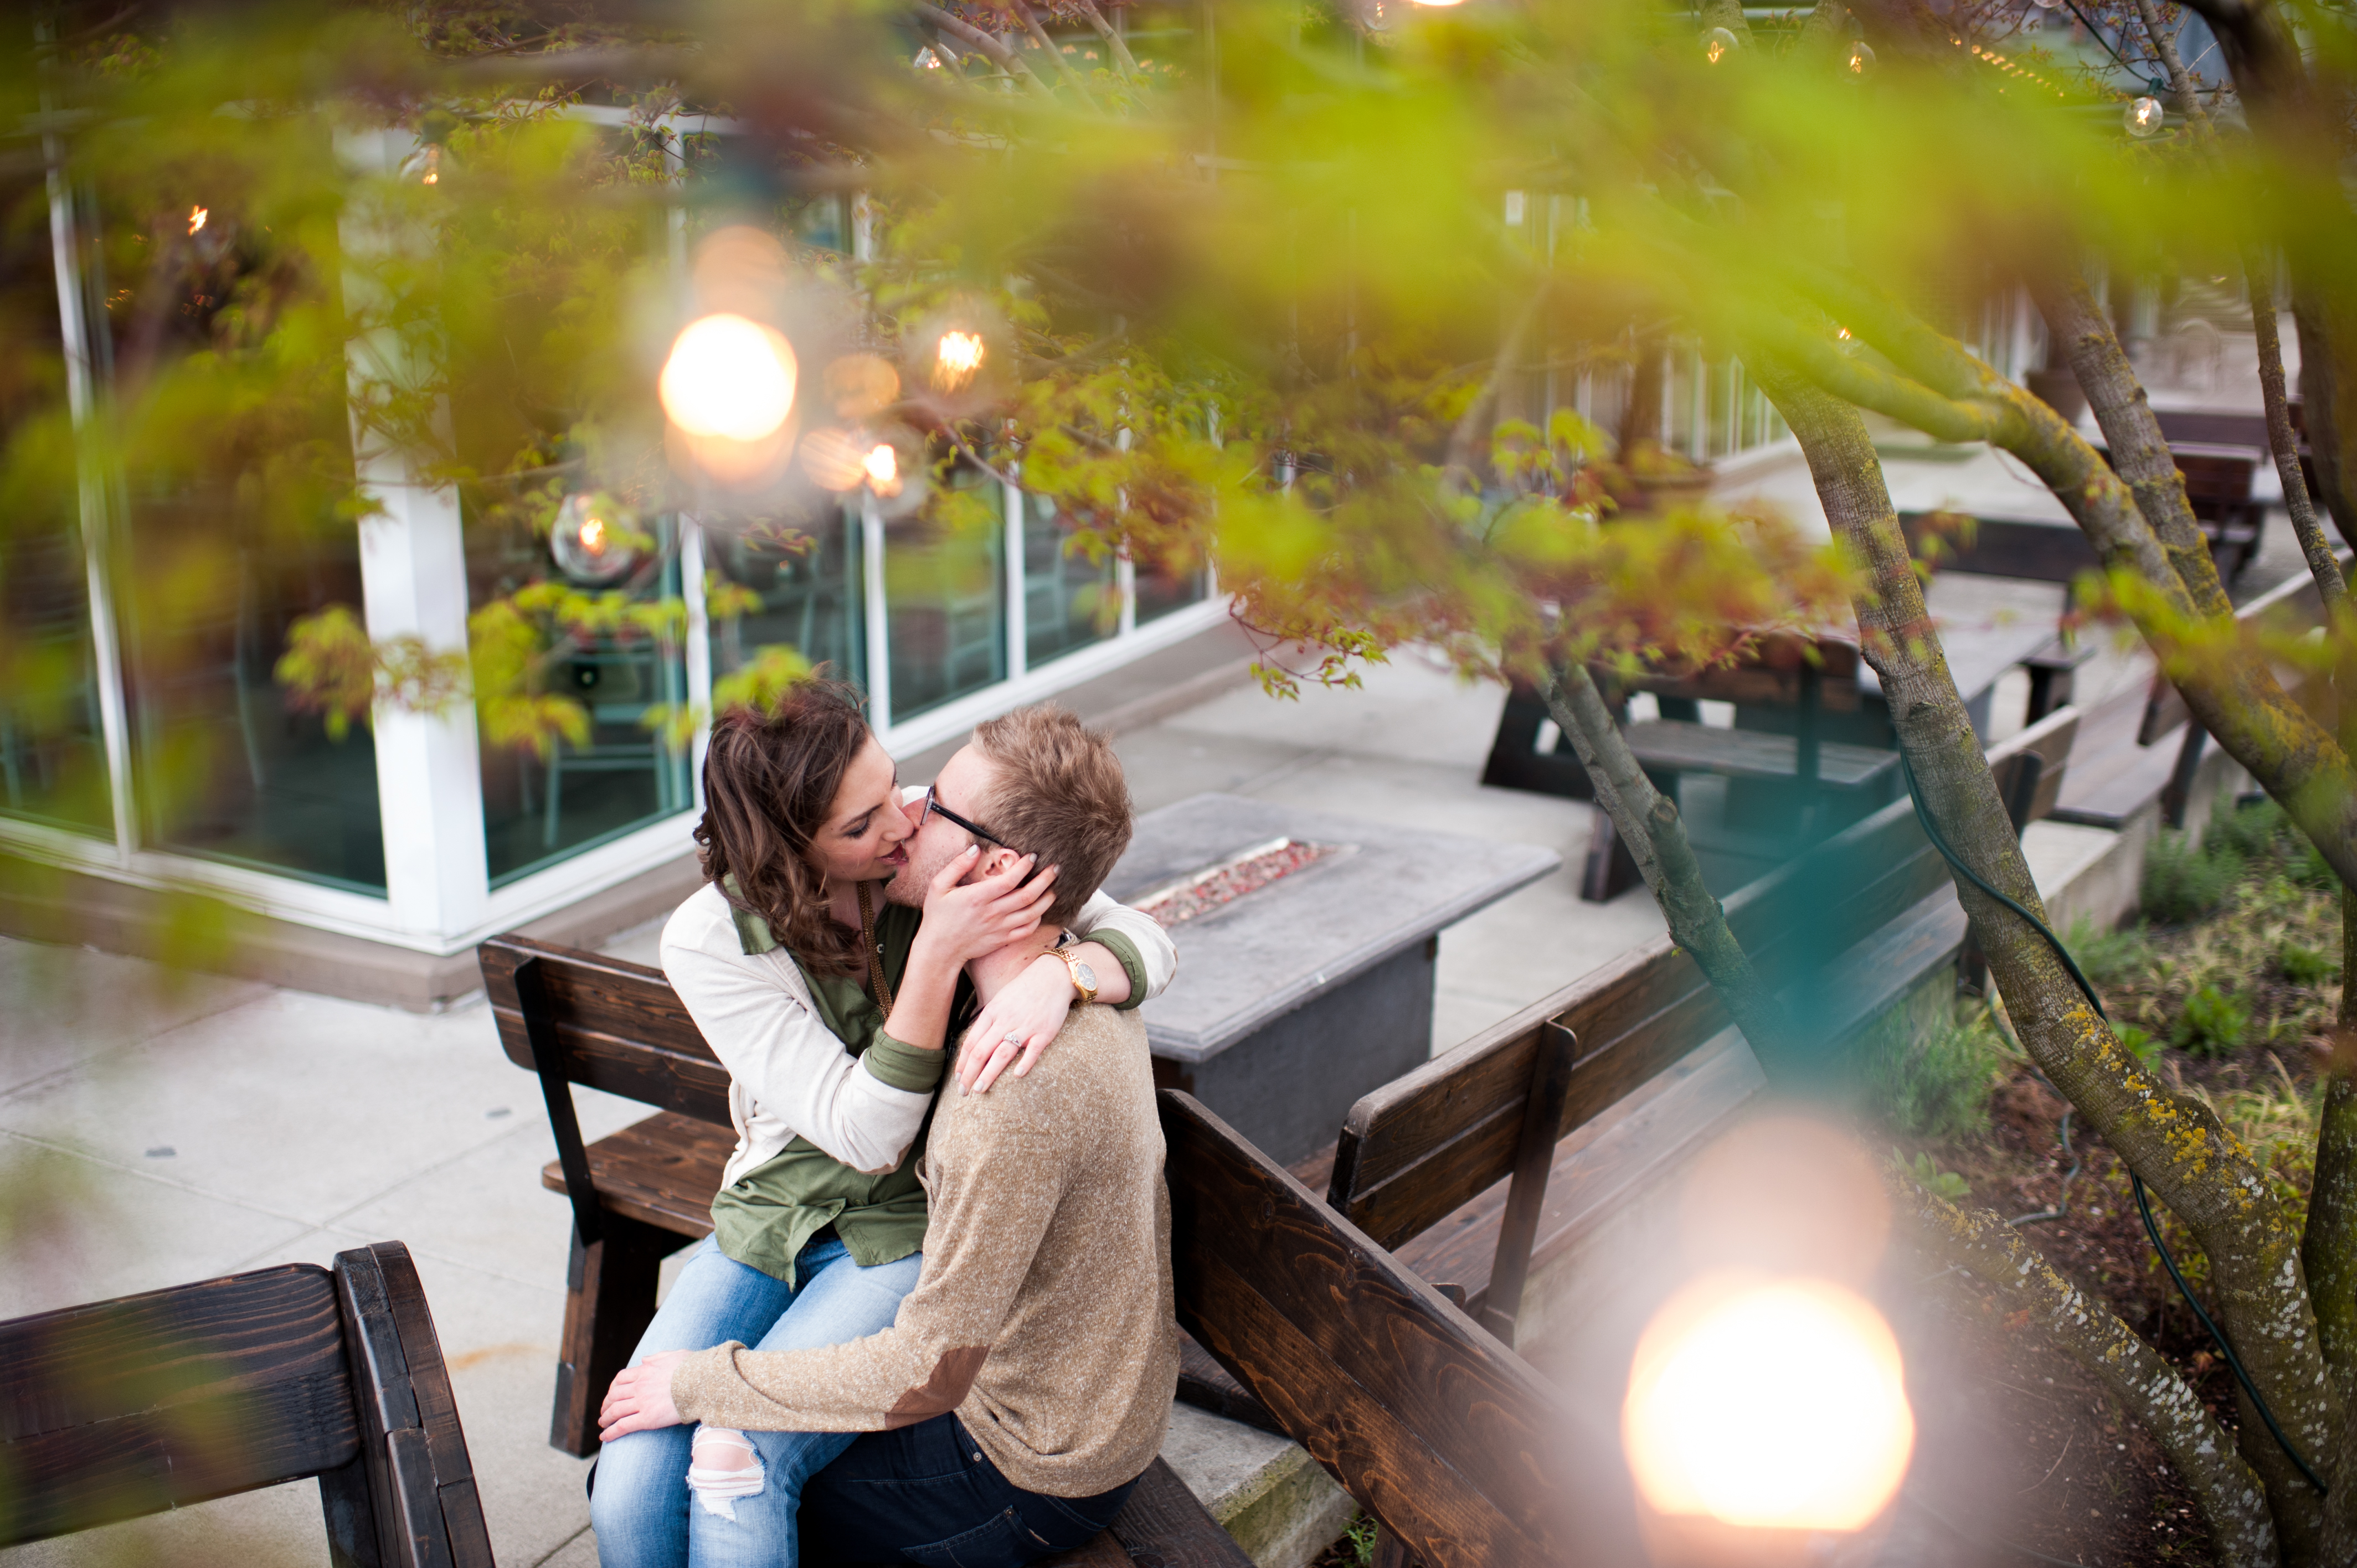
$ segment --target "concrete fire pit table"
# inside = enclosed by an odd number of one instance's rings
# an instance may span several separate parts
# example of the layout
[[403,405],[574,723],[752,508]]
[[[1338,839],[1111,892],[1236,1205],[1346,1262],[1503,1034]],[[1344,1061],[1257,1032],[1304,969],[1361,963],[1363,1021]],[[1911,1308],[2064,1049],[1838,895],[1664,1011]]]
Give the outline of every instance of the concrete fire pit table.
[[1170,930],[1180,959],[1177,983],[1143,1008],[1158,1084],[1189,1091],[1273,1158],[1290,1163],[1332,1141],[1355,1100],[1429,1058],[1439,930],[1558,868],[1561,857],[1543,847],[1419,831],[1222,794],[1205,794],[1139,817],[1131,846],[1104,886],[1111,894],[1156,916]]

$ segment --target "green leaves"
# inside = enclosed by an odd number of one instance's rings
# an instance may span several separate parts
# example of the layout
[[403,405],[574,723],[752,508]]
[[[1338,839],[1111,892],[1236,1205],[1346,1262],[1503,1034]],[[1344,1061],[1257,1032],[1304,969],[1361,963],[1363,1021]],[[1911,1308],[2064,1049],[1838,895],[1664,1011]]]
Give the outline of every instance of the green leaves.
[[460,654],[433,650],[419,638],[410,635],[371,643],[358,617],[347,607],[333,604],[318,613],[297,618],[289,628],[287,650],[274,665],[274,677],[285,690],[291,709],[320,713],[330,738],[343,740],[355,718],[367,725],[379,700],[412,711],[438,713],[465,699],[468,686],[468,660]]

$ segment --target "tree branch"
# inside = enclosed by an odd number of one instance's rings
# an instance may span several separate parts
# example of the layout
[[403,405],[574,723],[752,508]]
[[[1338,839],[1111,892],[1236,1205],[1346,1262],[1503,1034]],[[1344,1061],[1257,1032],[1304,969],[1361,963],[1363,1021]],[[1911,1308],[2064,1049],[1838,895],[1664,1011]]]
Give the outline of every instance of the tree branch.
[[2040,1325],[2053,1342],[2108,1390],[2157,1440],[2193,1492],[2220,1563],[2238,1568],[2274,1568],[2278,1560],[2275,1527],[2259,1477],[2236,1456],[2235,1444],[2194,1392],[2156,1350],[2102,1304],[2087,1295],[2031,1248],[2020,1233],[1986,1210],[1964,1210],[1926,1193],[1912,1182],[1895,1178],[1889,1183],[1903,1229],[1931,1255],[1974,1274]]
[[949,35],[1052,101],[1052,92],[1015,52],[1008,49],[996,38],[940,7],[919,0],[911,0],[911,12],[931,27]]
[[2140,512],[2165,549],[2176,575],[2201,616],[2231,616],[2233,608],[2187,498],[2183,480],[2144,390],[2110,323],[2074,269],[2059,278],[2034,276],[2029,288],[2055,341],[2062,347],[2107,440],[2115,471],[2127,485]]
[[1573,746],[1594,785],[1597,800],[1630,849],[1665,917],[1672,937],[1691,953],[1756,1051],[1772,1063],[1791,1059],[1800,1037],[1789,1012],[1753,966],[1729,928],[1719,902],[1709,893],[1676,806],[1652,786],[1585,665],[1571,661],[1552,667],[1542,687],[1549,713]]
[[1080,10],[1092,27],[1107,46],[1120,74],[1133,82],[1142,77],[1142,71],[1122,36],[1103,15],[1094,0],[1080,0]]
[[1081,75],[1071,63],[1065,60],[1060,51],[1040,27],[1026,0],[1008,0],[1014,12],[1039,49],[1049,57],[1083,105],[1092,111],[1099,107]]

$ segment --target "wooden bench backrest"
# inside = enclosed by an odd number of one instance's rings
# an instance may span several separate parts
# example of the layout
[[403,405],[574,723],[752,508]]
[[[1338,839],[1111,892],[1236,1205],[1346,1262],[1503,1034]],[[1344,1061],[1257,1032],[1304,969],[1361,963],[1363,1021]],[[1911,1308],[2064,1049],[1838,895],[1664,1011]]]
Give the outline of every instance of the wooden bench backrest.
[[[1571,1132],[1707,1040],[1729,1022],[1724,1007],[1691,958],[1664,935],[1640,946],[1423,1067],[1361,1098],[1350,1111],[1339,1141],[1329,1198],[1335,1210],[1386,1247],[1396,1247],[1513,1172],[1526,1104],[1549,1028],[1569,1029],[1577,1038],[1577,1058],[1555,1139]],[[1726,899],[1730,928],[1756,961],[1781,982],[1803,975],[1889,923],[1948,881],[1948,870],[1921,832],[1910,800],[1900,799]],[[2002,789],[2030,754],[2042,761],[2029,821],[2052,809],[2079,715],[2067,706],[1989,752]]]
[[537,1069],[517,977],[528,961],[536,974],[567,1080],[719,1125],[730,1125],[727,1073],[659,969],[509,934],[490,939],[478,948],[486,989],[504,1052],[519,1067]]
[[281,1267],[0,1323],[0,1443],[5,1443],[5,1503],[0,1503],[0,1546],[38,1540],[340,1468],[359,1455],[360,1429],[343,1356],[343,1332],[333,1277],[315,1264]]
[[1577,1421],[1533,1369],[1188,1095],[1166,1089],[1159,1094],[1173,1214],[1172,1254],[1178,1321],[1415,1558],[1436,1568],[1539,1568],[1631,1555],[1610,1549],[1618,1527],[1609,1506],[1576,1508],[1568,1486],[1586,1467],[1606,1493],[1618,1474],[1611,1457],[1576,1453]]
[[406,1248],[385,1242],[338,1255],[336,1271],[297,1263],[0,1323],[0,1547],[32,1541],[302,1478],[318,1476],[332,1552],[339,1561],[489,1568],[491,1553],[446,1369]]

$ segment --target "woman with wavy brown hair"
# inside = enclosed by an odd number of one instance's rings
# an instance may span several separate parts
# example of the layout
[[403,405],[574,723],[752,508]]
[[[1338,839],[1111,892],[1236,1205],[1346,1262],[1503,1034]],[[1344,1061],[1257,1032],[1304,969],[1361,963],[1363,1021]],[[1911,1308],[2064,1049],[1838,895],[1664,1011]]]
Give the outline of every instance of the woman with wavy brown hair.
[[[670,918],[660,946],[665,973],[731,1076],[730,1105],[738,1137],[713,1207],[714,1234],[693,1251],[631,1359],[737,1341],[765,1350],[840,1344],[888,1327],[920,1269],[926,1201],[915,1172],[956,1014],[963,965],[1032,931],[1054,900],[1055,869],[1019,860],[999,875],[966,881],[981,853],[977,844],[920,887],[900,886],[912,829],[892,759],[870,732],[853,688],[819,677],[794,688],[774,713],[731,712],[715,724],[703,772],[706,810],[695,833],[707,882]],[[795,1562],[794,1516],[802,1482],[852,1442],[851,1434],[757,1434],[673,1426],[627,1434],[602,1450],[591,1502],[600,1559],[608,1567]],[[1134,1006],[1168,983],[1177,956],[1156,922],[1098,894],[1071,922],[1103,1003]],[[1016,1051],[1054,1038],[1075,996],[1072,961],[1049,957],[997,994],[966,1032],[996,1045],[960,1060],[964,1090],[982,1091]]]

